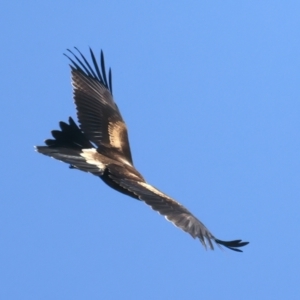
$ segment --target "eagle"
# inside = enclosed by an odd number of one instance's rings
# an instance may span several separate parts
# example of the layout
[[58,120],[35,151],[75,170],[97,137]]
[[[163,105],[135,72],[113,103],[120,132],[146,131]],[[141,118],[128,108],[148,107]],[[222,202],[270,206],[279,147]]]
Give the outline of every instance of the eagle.
[[110,68],[108,74],[106,71],[103,51],[100,52],[99,63],[90,47],[90,61],[75,47],[73,51],[69,50],[65,56],[69,59],[71,70],[74,102],[76,107],[79,127],[70,116],[68,122],[59,122],[60,130],[51,131],[53,138],[45,140],[45,146],[35,146],[37,152],[69,164],[71,169],[75,169],[90,173],[100,178],[110,187],[122,193],[145,203],[176,226],[201,242],[204,247],[213,250],[215,245],[226,247],[237,252],[242,252],[241,248],[249,243],[241,240],[224,241],[216,238],[199,219],[194,216],[187,208],[167,195],[148,183],[134,166],[129,143],[127,128],[119,109],[113,98],[112,81],[112,73]]

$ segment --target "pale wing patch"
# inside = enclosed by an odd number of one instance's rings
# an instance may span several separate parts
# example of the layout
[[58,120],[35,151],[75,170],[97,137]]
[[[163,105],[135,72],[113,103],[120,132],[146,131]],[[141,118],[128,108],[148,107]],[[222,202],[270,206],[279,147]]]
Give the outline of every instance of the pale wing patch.
[[116,121],[118,122],[109,122],[108,130],[109,134],[110,144],[114,147],[119,149],[122,150],[122,143],[123,133],[126,129],[126,125],[121,121]]
[[153,187],[154,186],[148,184],[144,182],[138,182],[138,184],[144,187],[150,191],[161,197],[166,198],[178,204],[180,204],[174,200],[173,199],[169,197],[165,194],[161,192],[157,189]]
[[85,159],[87,163],[97,166],[100,170],[104,171],[105,169],[105,164],[102,163],[99,159],[99,155],[96,149],[92,148],[93,149],[82,149],[82,153],[79,154]]
[[128,165],[131,166],[133,165],[127,160],[125,158],[119,157],[118,159],[123,162],[123,163]]

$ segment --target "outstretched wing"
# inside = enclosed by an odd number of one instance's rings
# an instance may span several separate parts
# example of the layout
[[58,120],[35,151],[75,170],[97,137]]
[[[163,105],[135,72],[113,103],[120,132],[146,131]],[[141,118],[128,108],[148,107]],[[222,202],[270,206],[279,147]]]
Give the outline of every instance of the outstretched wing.
[[73,55],[73,59],[66,55],[71,61],[73,91],[75,104],[77,109],[77,116],[82,130],[90,141],[99,147],[105,146],[107,148],[112,148],[120,153],[131,164],[133,164],[129,143],[126,124],[123,120],[119,110],[113,99],[112,92],[111,70],[109,70],[107,81],[104,59],[102,50],[100,58],[101,64],[98,64],[94,54],[90,48],[90,51],[93,67],[89,63],[79,50],[75,48],[79,52],[80,58],[74,54],[71,50],[67,50]]
[[204,224],[200,221],[182,205],[150,185],[145,182],[129,180],[130,179],[121,179],[111,175],[110,178],[123,188],[133,193],[141,200],[142,200],[156,211],[162,215],[176,226],[188,233],[194,238],[198,238],[205,248],[209,247],[210,249],[214,250],[213,242],[238,252],[243,252],[239,248],[248,244],[248,242],[242,242],[241,240],[227,241],[223,241],[215,238],[211,232],[206,228]]

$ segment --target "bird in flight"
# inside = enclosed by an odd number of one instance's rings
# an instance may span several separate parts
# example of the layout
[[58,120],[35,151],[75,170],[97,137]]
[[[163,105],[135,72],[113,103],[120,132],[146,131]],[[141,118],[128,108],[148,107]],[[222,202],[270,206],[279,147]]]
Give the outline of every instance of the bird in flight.
[[223,241],[216,238],[206,227],[203,223],[181,204],[146,182],[142,175],[134,168],[128,137],[127,127],[113,98],[111,69],[106,73],[103,51],[101,51],[99,64],[92,50],[90,48],[91,64],[76,47],[77,54],[70,50],[65,54],[70,61],[74,101],[76,106],[79,127],[70,116],[68,123],[59,122],[60,130],[52,130],[52,138],[45,141],[46,146],[36,146],[36,151],[66,163],[72,168],[87,172],[99,177],[112,188],[124,194],[144,202],[175,225],[195,238],[199,239],[205,248],[214,249],[213,243],[238,252],[242,252],[239,248],[249,244],[241,240]]

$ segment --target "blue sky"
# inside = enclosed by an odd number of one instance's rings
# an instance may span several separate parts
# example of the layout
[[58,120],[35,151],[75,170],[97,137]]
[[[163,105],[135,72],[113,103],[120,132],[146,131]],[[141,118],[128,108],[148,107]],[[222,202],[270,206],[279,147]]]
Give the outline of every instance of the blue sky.
[[[60,2],[46,1],[4,2],[0,14],[1,42],[1,119],[2,145],[0,217],[0,299],[255,299],[300,299],[299,275],[300,265],[299,252],[300,166],[299,105],[300,35],[299,1],[66,1]],[[100,179],[85,173],[68,169],[67,165],[38,154],[33,149],[33,145],[41,145],[60,121],[75,116],[68,63],[62,52],[76,45],[87,56],[89,45],[96,53],[104,49],[106,65],[112,67],[114,97],[127,124],[134,162],[147,181],[185,205],[220,239],[228,240],[240,238],[250,243],[241,254],[226,250],[205,251],[200,243],[173,226],[142,203],[118,193],[105,185]]]

